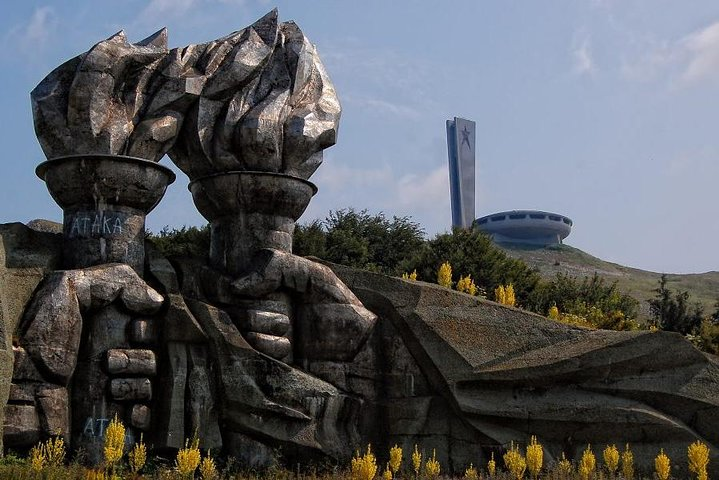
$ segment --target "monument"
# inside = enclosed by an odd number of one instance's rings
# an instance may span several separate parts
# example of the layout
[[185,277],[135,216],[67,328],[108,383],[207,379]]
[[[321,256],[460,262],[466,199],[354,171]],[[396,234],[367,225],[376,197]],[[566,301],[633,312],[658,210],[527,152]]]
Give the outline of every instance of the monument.
[[475,122],[456,117],[446,122],[449,165],[450,192],[452,219],[452,226],[466,229],[471,228],[475,218]]
[[[249,27],[212,42],[169,50],[164,30],[137,44],[129,44],[122,31],[55,69],[31,94],[37,135],[48,160],[36,169],[64,213],[58,233],[49,222],[0,225],[0,340],[0,393],[5,403],[4,446],[20,450],[52,435],[62,435],[98,463],[105,426],[115,414],[129,427],[128,443],[140,433],[155,451],[180,448],[196,432],[202,448],[234,457],[251,467],[319,460],[346,462],[356,448],[371,441],[379,453],[396,442],[409,451],[414,443],[435,452],[448,471],[460,472],[534,433],[545,447],[547,459],[579,455],[587,444],[632,443],[639,466],[647,467],[660,447],[678,458],[696,438],[710,444],[713,467],[719,465],[719,364],[674,333],[590,331],[428,284],[407,281],[296,256],[291,252],[294,225],[317,189],[308,179],[322,162],[322,151],[335,142],[340,113],[338,98],[315,48],[293,22],[280,23],[274,10]],[[188,176],[195,205],[211,224],[211,247],[206,257],[164,257],[144,239],[144,216],[157,204],[174,175],[156,162],[166,153]]]

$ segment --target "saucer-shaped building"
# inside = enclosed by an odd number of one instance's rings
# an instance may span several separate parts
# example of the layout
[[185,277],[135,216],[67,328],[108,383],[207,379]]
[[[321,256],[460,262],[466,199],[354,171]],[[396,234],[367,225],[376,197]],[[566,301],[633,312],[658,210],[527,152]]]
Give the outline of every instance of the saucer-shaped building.
[[568,217],[555,213],[533,210],[515,210],[496,213],[479,218],[475,222],[475,227],[491,236],[495,243],[506,243],[536,245],[543,245],[560,244],[570,234],[573,223]]

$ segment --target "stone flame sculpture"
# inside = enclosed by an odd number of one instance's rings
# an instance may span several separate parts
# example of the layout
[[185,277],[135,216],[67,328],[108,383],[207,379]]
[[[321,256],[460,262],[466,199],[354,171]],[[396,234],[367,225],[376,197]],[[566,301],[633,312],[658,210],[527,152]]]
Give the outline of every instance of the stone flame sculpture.
[[[64,212],[63,265],[71,270],[47,275],[21,321],[18,360],[36,366],[37,376],[15,379],[40,411],[40,431],[33,439],[55,427],[88,452],[91,461],[99,461],[102,432],[109,417],[118,413],[130,426],[130,434],[144,430],[156,446],[179,447],[192,431],[198,430],[206,447],[248,444],[254,435],[286,444],[287,448],[342,457],[357,440],[356,424],[337,418],[341,411],[351,416],[357,402],[335,387],[290,365],[314,356],[351,359],[363,343],[376,319],[327,267],[291,255],[293,226],[317,189],[307,179],[321,163],[323,150],[335,142],[341,106],[314,47],[293,22],[278,24],[275,9],[249,27],[213,42],[169,50],[165,29],[134,45],[120,32],[57,68],[31,92],[36,132],[48,160],[36,170]],[[178,282],[156,272],[158,258],[145,260],[144,220],[175,175],[156,163],[166,152],[191,179],[190,189],[201,213],[210,220],[212,229],[210,263],[182,276],[203,275],[202,290],[180,292]],[[54,409],[42,409],[37,390],[30,382],[41,378],[62,394]],[[164,314],[157,317],[159,295],[142,281],[148,265],[152,284],[167,296]],[[285,392],[279,392],[274,384],[286,384]],[[219,376],[208,375],[208,369],[217,369]],[[48,333],[58,334],[54,344]]]

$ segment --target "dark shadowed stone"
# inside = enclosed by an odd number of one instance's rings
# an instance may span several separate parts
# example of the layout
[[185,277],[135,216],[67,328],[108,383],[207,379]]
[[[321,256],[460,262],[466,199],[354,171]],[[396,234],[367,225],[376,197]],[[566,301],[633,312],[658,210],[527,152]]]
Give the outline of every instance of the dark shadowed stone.
[[37,410],[34,405],[14,405],[10,404],[5,406],[4,411],[4,423],[3,432],[4,442],[8,445],[12,445],[16,448],[29,447],[37,443],[41,438],[42,432]]
[[108,373],[112,375],[143,375],[154,376],[156,373],[156,363],[155,354],[152,350],[136,349],[109,349],[106,354],[106,363]]
[[182,296],[177,294],[168,294],[168,309],[165,315],[162,333],[165,341],[194,343],[199,342],[206,342],[207,338],[202,329],[188,308]]
[[10,387],[10,391],[8,403],[15,404],[27,404],[34,405],[35,401],[35,395],[37,383],[32,383],[25,382],[21,383],[12,383]]
[[185,429],[185,394],[188,371],[186,345],[175,342],[167,342],[165,350],[167,357],[160,363],[161,369],[158,376],[159,390],[163,394],[157,399],[158,411],[163,413],[156,418],[156,432],[155,443],[160,446],[165,446],[173,448],[183,448],[186,434]]
[[189,419],[188,431],[197,432],[200,439],[200,447],[206,449],[217,449],[222,448],[223,443],[218,421],[218,414],[216,402],[217,394],[214,384],[215,373],[208,360],[208,351],[206,346],[188,345],[188,355],[189,373],[187,381],[186,411]]
[[14,366],[12,374],[13,381],[23,381],[42,382],[43,378],[40,374],[27,353],[22,347],[13,347],[14,359]]
[[159,282],[167,293],[179,293],[179,286],[176,273],[172,265],[157,249],[150,241],[145,241],[145,248],[146,271]]
[[[286,455],[295,458],[302,456],[319,458],[327,456],[338,459],[346,459],[358,441],[356,425],[360,402],[355,398],[345,395],[330,384],[258,352],[247,343],[226,313],[202,302],[188,300],[188,305],[210,339],[210,354],[217,362],[219,383],[217,391],[222,392],[221,400],[220,423],[223,427],[223,439],[230,432],[241,432],[266,439],[262,442],[282,448]],[[242,453],[230,450],[231,454],[236,456]]]
[[150,428],[151,424],[151,412],[148,406],[139,404],[135,404],[132,408],[130,416],[130,422],[132,426],[146,432]]
[[130,400],[137,401],[148,401],[152,399],[152,385],[150,379],[146,378],[113,378],[110,382],[110,393],[115,400],[122,401]]
[[40,424],[42,429],[45,434],[56,435],[61,435],[67,440],[70,436],[69,400],[67,389],[56,385],[44,384],[37,387],[37,401],[40,411]]
[[266,354],[275,359],[282,359],[288,356],[291,351],[291,345],[289,339],[282,337],[254,332],[247,332],[244,336],[249,343],[257,350]]
[[[8,398],[15,357],[11,349],[13,335],[16,335],[24,311],[34,291],[46,273],[61,266],[61,237],[57,234],[36,231],[20,223],[0,224],[0,405],[4,405]],[[30,363],[20,362],[28,368],[23,368],[21,375],[33,380],[40,380],[35,377],[36,369]],[[0,422],[2,422],[2,410],[0,410]],[[21,438],[16,434],[12,438]]]
[[142,345],[149,345],[155,343],[157,340],[157,335],[155,329],[156,320],[150,319],[135,319],[131,324],[130,338],[132,342]]

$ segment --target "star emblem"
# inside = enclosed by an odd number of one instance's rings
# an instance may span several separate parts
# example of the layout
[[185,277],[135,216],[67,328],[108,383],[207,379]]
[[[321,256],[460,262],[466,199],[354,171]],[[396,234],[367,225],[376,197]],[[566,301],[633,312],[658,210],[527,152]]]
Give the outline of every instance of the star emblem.
[[468,130],[466,124],[461,132],[460,132],[462,136],[460,147],[466,143],[469,150],[470,149],[471,150],[470,142],[469,140],[469,136],[471,132]]

